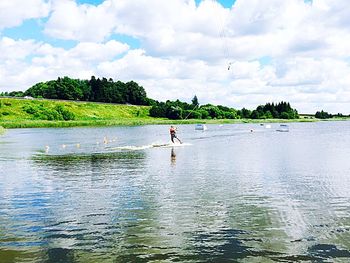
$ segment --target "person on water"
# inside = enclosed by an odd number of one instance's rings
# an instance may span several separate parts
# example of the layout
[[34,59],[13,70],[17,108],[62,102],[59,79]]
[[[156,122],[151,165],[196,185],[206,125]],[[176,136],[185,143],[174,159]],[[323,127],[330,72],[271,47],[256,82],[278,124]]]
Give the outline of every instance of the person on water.
[[175,143],[174,140],[175,137],[180,143],[180,144],[182,143],[180,139],[176,136],[176,132],[177,128],[173,126],[170,127],[170,131],[171,139],[172,143]]

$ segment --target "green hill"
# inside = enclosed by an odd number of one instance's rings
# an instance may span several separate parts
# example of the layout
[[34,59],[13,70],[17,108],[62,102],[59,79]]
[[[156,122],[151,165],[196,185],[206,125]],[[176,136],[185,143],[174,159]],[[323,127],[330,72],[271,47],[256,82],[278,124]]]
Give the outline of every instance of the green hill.
[[86,102],[60,101],[29,99],[0,98],[0,126],[7,128],[40,127],[59,127],[82,126],[117,125],[135,125],[147,123],[152,123],[158,119],[149,117],[150,106],[144,106],[122,105]]

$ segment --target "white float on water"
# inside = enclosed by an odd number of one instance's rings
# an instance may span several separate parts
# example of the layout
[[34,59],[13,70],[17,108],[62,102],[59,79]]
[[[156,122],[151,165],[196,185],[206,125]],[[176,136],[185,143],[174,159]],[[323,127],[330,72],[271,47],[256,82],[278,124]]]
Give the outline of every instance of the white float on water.
[[281,124],[277,130],[275,131],[282,132],[289,132],[289,126],[285,124]]
[[195,126],[195,130],[203,130],[201,131],[207,130],[207,126],[203,124],[196,124]]

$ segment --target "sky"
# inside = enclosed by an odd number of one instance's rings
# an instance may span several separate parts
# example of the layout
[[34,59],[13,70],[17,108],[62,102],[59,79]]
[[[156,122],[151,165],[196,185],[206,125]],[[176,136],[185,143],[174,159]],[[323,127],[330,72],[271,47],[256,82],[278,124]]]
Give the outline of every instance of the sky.
[[345,0],[166,0],[13,0],[0,2],[0,91],[26,90],[36,83],[68,76],[72,78],[88,79],[92,76],[110,78],[124,82],[134,80],[144,87],[149,97],[162,101],[179,99],[189,103],[195,94],[201,103],[221,104],[239,109],[244,107],[250,109],[269,102],[287,101],[301,113],[314,113],[319,110],[337,113],[350,114],[350,4]]

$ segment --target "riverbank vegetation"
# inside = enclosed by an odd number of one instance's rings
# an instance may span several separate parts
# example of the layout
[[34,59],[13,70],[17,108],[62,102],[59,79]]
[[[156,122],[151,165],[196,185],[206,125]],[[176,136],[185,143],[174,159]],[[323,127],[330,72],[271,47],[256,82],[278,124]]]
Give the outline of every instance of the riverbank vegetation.
[[1,126],[0,127],[0,135],[4,134],[5,133],[5,129]]
[[133,125],[151,122],[152,118],[149,115],[149,106],[120,105],[99,103],[86,102],[54,101],[42,99],[29,100],[8,98],[0,98],[0,125],[6,128],[33,127],[59,127],[82,126],[115,125]]
[[[210,124],[245,123],[278,122],[295,121],[295,119],[248,119],[244,118],[230,119],[218,119],[214,118],[202,119],[181,119],[155,118],[150,116],[150,112],[151,106],[122,105],[90,102],[56,101],[41,99],[28,99],[0,98],[1,107],[0,108],[0,125],[6,128],[29,128],[52,127],[98,126],[129,125],[164,124],[186,124],[203,123]],[[316,119],[301,118],[297,121],[315,121]]]
[[337,119],[346,118],[349,116],[346,116],[341,113],[335,114],[331,114],[325,111],[321,110],[322,111],[317,111],[315,115],[315,118],[322,119],[330,119],[334,118]]
[[346,117],[340,114],[334,116],[323,111],[317,112],[315,116],[311,115],[300,118],[297,110],[292,108],[288,102],[268,103],[258,106],[254,111],[245,108],[237,109],[221,105],[206,104],[200,105],[197,96],[193,97],[191,103],[183,102],[179,100],[173,101],[160,102],[147,97],[146,92],[143,87],[132,81],[126,83],[104,78],[100,79],[93,76],[88,80],[72,79],[68,77],[37,83],[25,91],[2,92],[0,96],[9,96],[13,98],[0,98],[0,125],[6,128],[25,127],[59,127],[82,126],[117,125],[163,124],[176,122],[181,123],[194,123],[198,122],[205,123],[268,122],[293,120],[308,121],[314,121],[315,117],[321,119],[328,119],[334,117],[341,118]]
[[298,119],[299,117],[297,110],[293,109],[288,102],[281,102],[276,104],[272,103],[267,103],[267,104],[258,106],[255,110],[251,111],[247,109],[238,110],[220,105],[207,104],[199,106],[197,97],[195,96],[192,100],[191,104],[179,101],[154,102],[150,110],[150,115],[153,117],[161,117],[171,119]]

